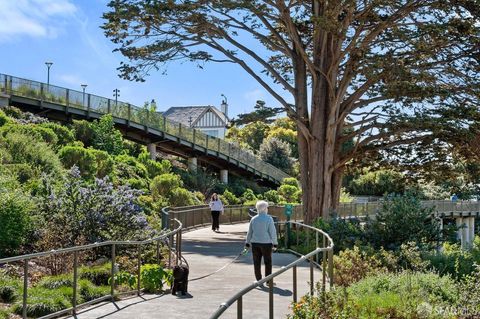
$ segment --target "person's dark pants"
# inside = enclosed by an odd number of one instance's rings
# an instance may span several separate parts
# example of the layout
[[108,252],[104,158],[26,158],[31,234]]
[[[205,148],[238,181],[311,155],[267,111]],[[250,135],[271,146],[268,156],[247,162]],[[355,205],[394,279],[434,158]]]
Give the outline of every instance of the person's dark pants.
[[212,230],[219,230],[219,219],[220,211],[211,211],[212,219]]
[[264,261],[265,267],[265,277],[272,273],[272,244],[252,243],[252,250],[255,276],[257,281],[262,279],[261,268],[261,264],[262,256]]

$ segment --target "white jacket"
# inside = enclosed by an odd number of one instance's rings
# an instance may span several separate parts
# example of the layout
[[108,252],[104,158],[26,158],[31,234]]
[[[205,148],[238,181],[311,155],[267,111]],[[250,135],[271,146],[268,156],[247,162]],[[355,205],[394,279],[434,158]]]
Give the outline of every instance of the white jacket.
[[215,201],[211,201],[209,204],[211,211],[218,211],[223,212],[224,210],[223,204],[220,199]]
[[246,244],[257,243],[278,245],[276,229],[274,223],[273,218],[265,212],[261,212],[252,218],[250,222],[246,240]]

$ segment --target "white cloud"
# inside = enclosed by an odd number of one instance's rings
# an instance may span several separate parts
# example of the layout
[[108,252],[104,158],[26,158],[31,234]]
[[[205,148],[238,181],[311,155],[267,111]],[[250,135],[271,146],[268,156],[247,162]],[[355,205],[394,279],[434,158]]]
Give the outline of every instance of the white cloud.
[[6,1],[0,1],[0,41],[2,42],[14,39],[22,36],[56,38],[62,31],[62,24],[78,10],[69,0],[8,0]]

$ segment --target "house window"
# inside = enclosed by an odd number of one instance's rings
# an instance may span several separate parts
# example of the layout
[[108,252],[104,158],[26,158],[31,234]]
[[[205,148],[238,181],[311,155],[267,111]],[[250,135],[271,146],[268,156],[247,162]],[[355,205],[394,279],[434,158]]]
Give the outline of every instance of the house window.
[[219,136],[219,130],[203,130],[204,133],[210,136],[217,137]]

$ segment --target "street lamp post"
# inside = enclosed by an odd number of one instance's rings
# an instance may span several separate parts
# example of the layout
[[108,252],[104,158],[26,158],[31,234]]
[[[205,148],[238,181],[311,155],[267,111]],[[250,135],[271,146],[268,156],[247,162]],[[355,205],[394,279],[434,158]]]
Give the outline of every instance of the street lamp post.
[[85,90],[87,86],[87,84],[81,84],[82,89],[83,91],[83,95],[82,106],[85,106]]
[[115,105],[117,108],[118,100],[119,95],[120,97],[119,91],[120,93],[120,90],[116,88],[116,89],[113,90],[113,95],[115,98]]
[[47,67],[47,87],[49,87],[50,77],[50,69],[53,64],[53,62],[45,62],[45,63]]

